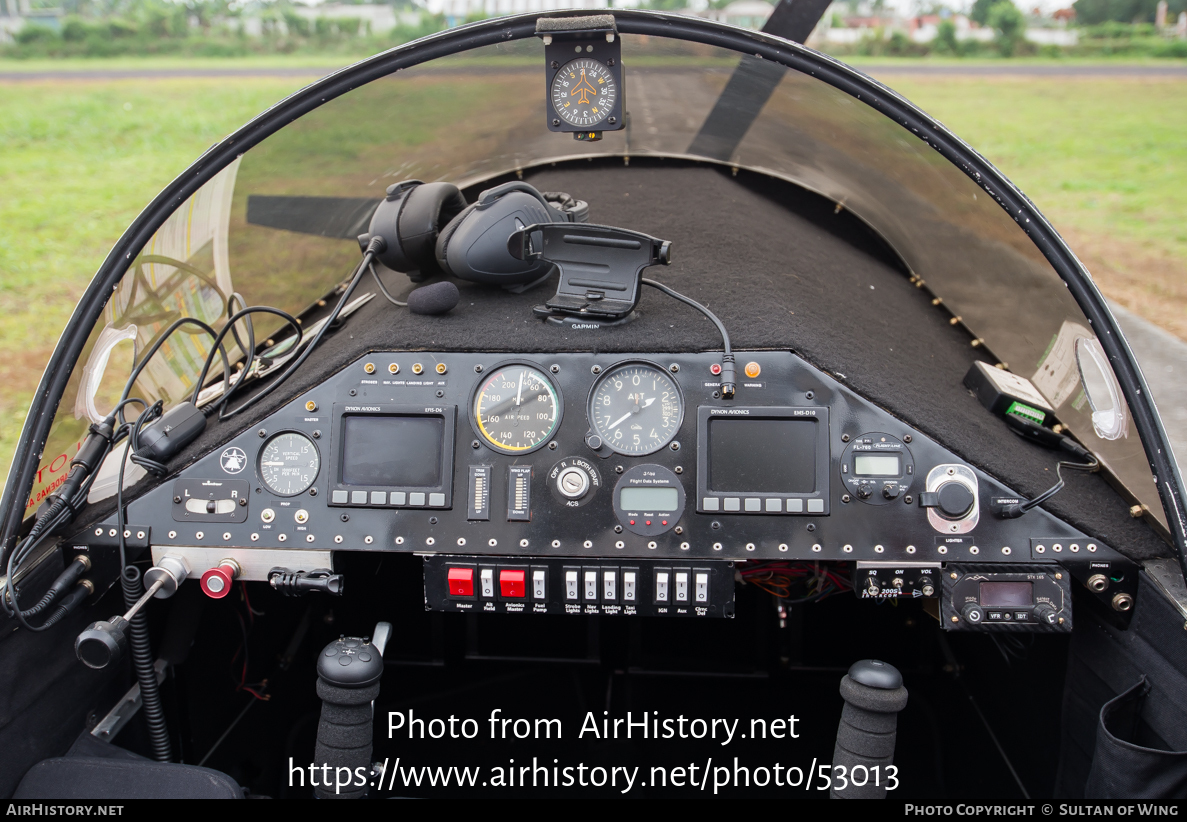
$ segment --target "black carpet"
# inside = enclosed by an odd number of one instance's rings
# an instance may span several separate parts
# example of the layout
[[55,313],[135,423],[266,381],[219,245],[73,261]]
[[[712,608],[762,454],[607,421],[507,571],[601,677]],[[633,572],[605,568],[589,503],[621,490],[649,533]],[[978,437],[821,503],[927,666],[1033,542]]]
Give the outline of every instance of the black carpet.
[[[961,385],[963,377],[977,356],[966,331],[950,325],[947,311],[933,306],[929,294],[912,286],[897,259],[862,223],[827,200],[783,182],[744,171],[736,177],[717,167],[634,160],[629,168],[619,161],[563,164],[525,177],[541,190],[564,190],[590,203],[590,222],[622,226],[674,241],[674,263],[668,268],[651,268],[648,274],[710,307],[728,327],[735,348],[790,349],[1019,492],[1032,497],[1054,484],[1054,454],[1016,438]],[[592,351],[678,351],[720,349],[720,340],[710,323],[691,309],[651,289],[644,288],[637,319],[614,329],[576,331],[540,322],[530,310],[551,295],[552,281],[521,296],[459,282],[461,303],[442,318],[412,315],[377,297],[322,343],[298,375],[247,413],[225,425],[212,425],[173,469],[179,469],[335,371],[371,350],[483,350],[517,352]],[[1134,559],[1170,555],[1170,547],[1142,521],[1129,518],[1128,503],[1099,476],[1069,472],[1066,488],[1045,506],[1056,515]],[[404,275],[386,273],[389,290],[409,291]]]

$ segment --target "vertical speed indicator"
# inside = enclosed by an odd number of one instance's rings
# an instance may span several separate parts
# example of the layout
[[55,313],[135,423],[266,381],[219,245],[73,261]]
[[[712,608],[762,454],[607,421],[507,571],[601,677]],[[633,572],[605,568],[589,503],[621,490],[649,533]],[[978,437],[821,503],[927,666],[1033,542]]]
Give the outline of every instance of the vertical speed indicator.
[[472,421],[476,431],[487,445],[497,451],[508,454],[525,454],[542,447],[554,434],[561,420],[563,408],[561,396],[549,378],[538,367],[522,363],[508,363],[493,368],[489,377],[483,379],[476,388],[472,405]]
[[676,384],[664,369],[651,363],[631,362],[614,366],[601,376],[591,391],[588,411],[590,427],[611,450],[624,455],[639,456],[654,453],[667,445],[675,436],[682,422],[684,410],[682,397]]

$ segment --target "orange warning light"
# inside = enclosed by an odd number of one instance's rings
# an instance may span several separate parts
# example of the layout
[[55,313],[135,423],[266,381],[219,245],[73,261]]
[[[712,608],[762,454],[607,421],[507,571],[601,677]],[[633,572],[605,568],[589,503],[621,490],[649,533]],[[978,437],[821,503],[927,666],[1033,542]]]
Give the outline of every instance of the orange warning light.
[[747,377],[752,379],[758,377],[761,372],[761,369],[758,363],[754,362],[748,362],[745,367],[744,372]]

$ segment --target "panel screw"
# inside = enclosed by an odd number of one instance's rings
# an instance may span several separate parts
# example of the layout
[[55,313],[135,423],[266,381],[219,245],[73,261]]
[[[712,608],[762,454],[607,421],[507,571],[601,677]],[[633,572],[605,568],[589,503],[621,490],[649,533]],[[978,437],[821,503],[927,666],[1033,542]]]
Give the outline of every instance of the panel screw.
[[847,434],[843,434],[841,438],[842,442],[847,442],[850,440],[850,436]]
[[670,372],[674,374],[679,372],[680,368],[678,364],[674,363],[669,366]]
[[484,366],[482,364],[478,364],[474,366],[474,368],[475,373],[477,373],[481,374],[484,370]]
[[554,118],[552,121],[553,126],[559,126],[560,124],[559,118],[558,120]]
[[442,390],[438,390],[435,395],[439,398],[443,398],[444,396],[444,391]]
[[904,444],[905,443],[911,443],[913,439],[912,435],[908,434],[903,437]]
[[560,366],[556,364],[552,364],[550,368],[551,373],[556,374],[560,372]]
[[[316,487],[312,487],[309,491],[309,496],[317,496],[318,491]],[[240,505],[246,505],[246,499],[242,499]]]
[[438,522],[438,518],[435,516],[433,516],[429,518],[429,524],[432,525],[436,525]]
[[912,496],[907,494],[904,498],[904,502],[909,505],[912,504],[913,500]]
[[619,465],[615,467],[615,472],[618,474],[622,474],[624,470],[623,466]]
[[601,373],[601,367],[597,365],[591,366],[591,373],[596,375]]
[[623,529],[621,525],[616,525],[614,528],[614,532],[618,534],[622,533]]
[[613,58],[608,58],[606,62],[607,67],[608,66],[614,66],[615,64],[615,59]]
[[349,514],[345,513],[343,513],[340,518],[343,523],[347,522],[351,519],[350,518]]
[[246,497],[240,499],[239,504],[241,507],[245,507],[248,503]]
[[555,451],[557,448],[557,444],[555,441],[551,442],[550,442],[548,446],[549,450],[551,450]]
[[844,494],[841,499],[843,503],[848,503],[852,500],[849,494]]
[[806,399],[811,400],[814,398],[814,392],[810,391],[809,391],[805,393],[805,395]]
[[321,435],[321,431],[319,430],[314,430],[312,433],[312,437],[315,439],[320,439]]
[[721,524],[717,521],[713,521],[711,524],[711,529],[716,531],[721,529]]
[[677,526],[674,530],[675,535],[679,535],[683,534],[684,530],[682,526]]
[[265,429],[261,429],[258,431],[258,435],[261,439],[265,437],[267,433]]
[[176,504],[180,504],[182,500],[182,499],[179,495],[175,495],[172,501]]
[[813,523],[808,523],[806,527],[809,532],[812,532],[816,530],[816,525]]
[[472,446],[470,446],[474,449],[478,449],[480,446],[480,444],[478,440],[473,440],[472,442]]
[[348,393],[349,393],[350,396],[357,396],[357,390],[355,389],[350,389]]
[[679,451],[681,447],[679,441],[673,441],[669,446],[672,451]]
[[683,473],[683,469],[682,466],[677,466],[674,468],[674,472],[679,475]]
[[551,61],[550,65],[552,69],[558,69],[559,67],[559,62],[554,60],[555,61]]

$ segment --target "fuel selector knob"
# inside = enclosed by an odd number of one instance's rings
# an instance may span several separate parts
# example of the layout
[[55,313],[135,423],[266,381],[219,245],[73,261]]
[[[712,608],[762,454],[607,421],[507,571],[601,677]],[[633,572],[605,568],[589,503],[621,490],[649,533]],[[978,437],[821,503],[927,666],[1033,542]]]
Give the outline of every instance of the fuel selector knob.
[[569,466],[560,472],[556,481],[558,491],[565,497],[571,499],[579,499],[586,493],[590,486],[590,478],[588,473],[578,466]]
[[1035,606],[1033,613],[1036,621],[1042,624],[1049,625],[1053,625],[1057,624],[1058,616],[1054,608],[1044,603],[1040,603]]
[[950,481],[942,484],[936,491],[939,512],[947,519],[956,520],[964,518],[971,510],[975,501],[973,493],[964,483],[956,481]]

